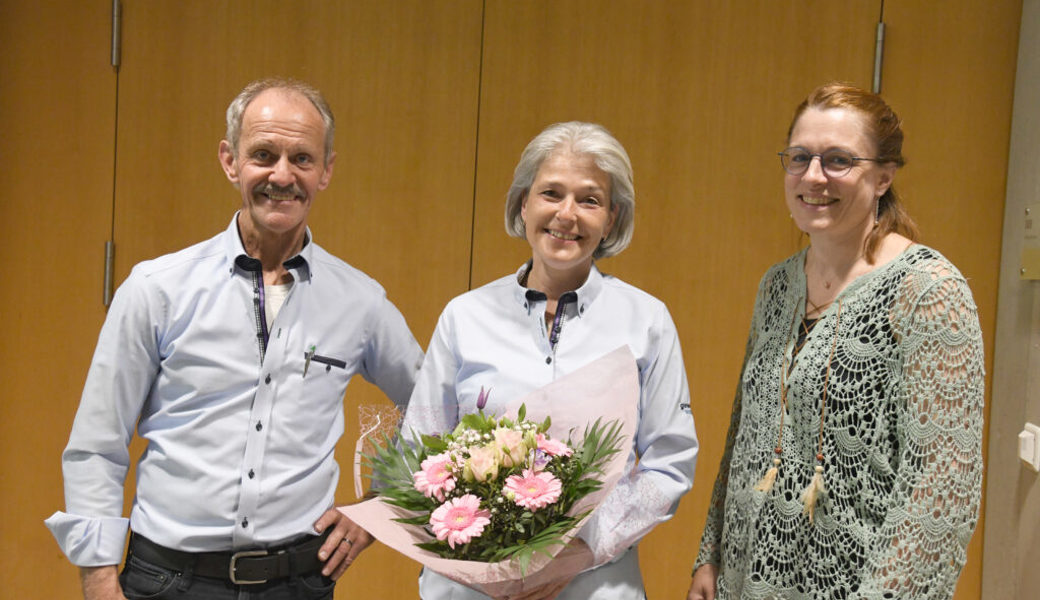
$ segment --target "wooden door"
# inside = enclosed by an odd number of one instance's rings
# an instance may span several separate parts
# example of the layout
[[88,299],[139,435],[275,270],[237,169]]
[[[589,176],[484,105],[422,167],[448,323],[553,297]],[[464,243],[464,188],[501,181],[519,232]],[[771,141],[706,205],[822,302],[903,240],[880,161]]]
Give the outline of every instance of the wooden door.
[[[922,241],[946,255],[967,277],[977,305],[985,344],[986,366],[986,424],[994,402],[990,394],[1006,178],[1019,24],[1022,4],[1019,0],[1003,0],[984,3],[958,0],[938,4],[920,0],[888,0],[883,4],[886,27],[886,52],[882,93],[904,119],[906,165],[898,176],[900,195],[921,229]],[[983,523],[981,518],[969,548],[968,559],[953,600],[979,599],[981,591]]]
[[60,457],[66,442],[104,311],[102,296],[104,248],[111,231],[112,167],[114,156],[115,74],[109,63],[110,10],[106,2],[78,3],[44,1],[0,4],[0,129],[3,133],[0,160],[7,173],[0,209],[0,253],[4,282],[0,288],[0,320],[6,329],[0,337],[0,498],[0,573],[5,573],[4,598],[75,598],[79,593],[78,579],[41,521],[64,506]]
[[821,82],[837,78],[869,86],[879,2],[838,3],[716,2],[610,2],[608,11],[596,0],[524,2],[488,1],[475,212],[473,286],[514,271],[531,253],[526,241],[508,238],[502,229],[504,197],[523,146],[547,124],[567,120],[596,121],[608,127],[625,146],[633,162],[636,192],[636,226],[632,245],[623,254],[600,262],[600,268],[653,294],[667,303],[679,330],[701,446],[695,483],[673,520],[657,527],[640,546],[640,557],[649,598],[684,598],[723,447],[757,282],[767,267],[798,249],[800,240],[783,204],[782,172],[775,152],[784,148],[786,129],[796,103]]
[[[139,0],[124,2],[124,57],[120,80],[119,160],[116,171],[115,232],[118,276],[123,279],[134,263],[204,240],[225,228],[242,201],[217,164],[217,145],[224,135],[224,108],[248,81],[265,76],[289,76],[304,80],[324,91],[336,117],[336,161],[330,187],[316,198],[309,222],[316,242],[381,282],[425,348],[441,307],[468,284],[473,174],[480,49],[480,7],[477,1],[323,2]],[[415,597],[418,567],[378,544],[343,578],[338,597],[386,597],[390,588],[403,597]],[[337,452],[341,468],[340,502],[353,499],[352,458],[359,406],[389,404],[378,390],[358,377],[349,385],[346,400],[348,431]]]
[[[207,239],[226,225],[240,201],[215,162],[226,104],[248,80],[267,75],[299,76],[325,90],[338,119],[336,173],[313,209],[315,241],[381,281],[424,347],[442,306],[455,295],[511,271],[530,255],[526,242],[506,237],[501,226],[504,195],[520,151],[533,135],[550,122],[574,119],[602,122],[618,136],[633,157],[638,191],[635,240],[626,252],[600,266],[666,301],[679,327],[702,445],[696,482],[677,515],[641,544],[649,597],[683,597],[719,460],[756,283],[764,270],[803,243],[782,205],[782,178],[777,159],[793,107],[813,86],[833,78],[870,86],[876,21],[883,12],[888,26],[883,91],[906,122],[908,166],[898,176],[902,192],[928,243],[947,254],[971,280],[991,357],[1001,216],[1019,2],[893,0],[853,2],[562,0],[475,0],[327,2],[124,0],[123,68],[117,79],[109,65],[109,1],[0,3],[0,122],[6,137],[0,164],[13,166],[13,188],[0,206],[6,284],[0,288],[0,320],[15,330],[0,338],[0,445],[2,449],[0,571],[13,574],[8,589],[14,597],[77,597],[77,578],[40,521],[63,504],[59,463],[101,320],[102,246],[114,228],[118,280],[137,262]],[[417,566],[376,545],[345,578],[339,597],[414,598]],[[386,404],[377,390],[356,380],[347,392],[348,433],[341,447],[341,501],[353,498],[349,467],[359,406]],[[977,532],[956,599],[978,598],[981,535]]]

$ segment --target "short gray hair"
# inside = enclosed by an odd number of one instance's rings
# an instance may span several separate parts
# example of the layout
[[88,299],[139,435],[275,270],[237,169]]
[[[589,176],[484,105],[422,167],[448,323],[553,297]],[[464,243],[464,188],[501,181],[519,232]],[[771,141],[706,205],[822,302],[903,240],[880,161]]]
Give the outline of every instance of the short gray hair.
[[226,115],[226,129],[225,140],[230,144],[233,154],[237,155],[238,143],[240,136],[244,111],[253,100],[263,92],[269,89],[279,89],[300,94],[309,100],[319,113],[323,121],[325,130],[324,157],[324,163],[327,165],[332,153],[335,124],[334,117],[330,107],[319,90],[308,84],[299,80],[282,78],[266,78],[251,82],[237,95],[227,108]]
[[592,256],[596,259],[617,255],[629,245],[634,231],[634,197],[633,172],[630,159],[622,145],[601,125],[575,121],[550,125],[535,137],[525,148],[515,169],[512,183],[507,194],[505,209],[505,229],[510,236],[523,238],[527,235],[521,213],[522,204],[542,163],[557,151],[569,151],[579,155],[589,155],[598,167],[611,177],[610,209],[616,211],[615,223],[609,234],[599,245]]

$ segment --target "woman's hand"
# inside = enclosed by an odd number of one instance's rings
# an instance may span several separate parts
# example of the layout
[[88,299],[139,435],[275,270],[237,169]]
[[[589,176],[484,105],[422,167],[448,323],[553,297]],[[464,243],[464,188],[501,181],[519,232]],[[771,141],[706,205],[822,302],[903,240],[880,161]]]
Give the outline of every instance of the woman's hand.
[[718,574],[718,569],[716,565],[710,564],[704,564],[697,569],[693,575],[690,588],[687,596],[687,600],[714,600],[716,595],[716,582]]
[[570,582],[573,577],[563,580],[559,580],[528,591],[521,592],[519,595],[509,596],[507,600],[553,600]]
[[552,600],[581,572],[593,566],[594,558],[591,550],[585,542],[575,536],[559,554],[542,569],[524,581],[523,592],[496,600]]

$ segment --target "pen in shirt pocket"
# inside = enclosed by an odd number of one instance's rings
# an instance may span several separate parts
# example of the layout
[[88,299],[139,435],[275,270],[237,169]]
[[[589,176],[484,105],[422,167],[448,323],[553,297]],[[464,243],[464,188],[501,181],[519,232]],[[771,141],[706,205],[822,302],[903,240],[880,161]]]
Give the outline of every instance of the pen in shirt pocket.
[[312,359],[316,351],[316,346],[312,344],[304,354],[305,358],[305,365],[303,371],[303,377],[306,377]]
[[316,346],[311,345],[308,350],[304,353],[305,357],[305,363],[303,375],[305,377],[309,369],[309,366],[312,361],[326,365],[326,372],[330,371],[332,367],[342,368],[346,368],[346,362],[342,360],[331,357],[316,354]]

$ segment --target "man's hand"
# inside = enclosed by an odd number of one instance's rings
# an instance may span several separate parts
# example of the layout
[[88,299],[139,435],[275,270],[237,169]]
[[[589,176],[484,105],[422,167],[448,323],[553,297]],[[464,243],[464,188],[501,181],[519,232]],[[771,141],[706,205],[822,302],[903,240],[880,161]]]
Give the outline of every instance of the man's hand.
[[318,557],[326,563],[322,570],[322,574],[334,580],[338,580],[361,552],[373,542],[374,538],[363,529],[334,507],[326,511],[315,523],[314,528],[320,534],[332,527],[330,534],[318,552]]
[[80,567],[80,574],[82,589],[85,600],[127,600],[120,587],[118,576],[118,570],[116,565],[96,567]]
[[691,581],[691,585],[687,596],[687,600],[714,600],[716,595],[716,584],[718,573],[718,566],[706,563],[700,566],[694,573]]

